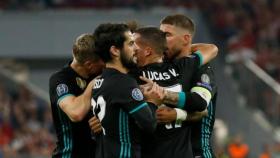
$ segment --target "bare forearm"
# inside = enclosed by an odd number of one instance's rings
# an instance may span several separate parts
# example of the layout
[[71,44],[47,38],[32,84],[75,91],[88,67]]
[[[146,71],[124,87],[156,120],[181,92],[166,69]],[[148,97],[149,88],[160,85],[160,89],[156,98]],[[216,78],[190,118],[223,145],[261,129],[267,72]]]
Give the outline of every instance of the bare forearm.
[[[192,90],[197,92],[174,92],[166,90],[164,93],[163,102],[163,103],[173,105],[181,109],[185,109],[184,110],[193,112],[198,111],[200,112],[204,110],[207,106],[208,105],[207,100],[206,100],[199,95],[197,90],[193,89]],[[211,100],[211,96],[207,98],[209,99],[210,98]],[[199,89],[200,91],[202,90],[200,89]],[[189,97],[186,97],[187,96]]]
[[166,90],[165,89],[163,101],[164,104],[177,105],[179,101],[179,97],[178,92],[174,92]]
[[88,112],[90,108],[90,103],[92,91],[93,82],[92,84],[89,84],[84,92],[79,96],[71,96],[67,97],[60,102],[59,105],[61,108],[68,116],[73,122],[81,121],[85,116]]
[[200,51],[202,56],[203,56],[203,64],[207,63],[211,60],[217,56],[218,52],[218,48],[217,46],[213,44],[198,43],[196,44],[192,44],[191,49],[192,52],[199,51]]
[[204,117],[208,115],[208,113],[207,109],[201,112],[197,112],[189,113],[188,114],[186,121],[193,122],[199,121]]

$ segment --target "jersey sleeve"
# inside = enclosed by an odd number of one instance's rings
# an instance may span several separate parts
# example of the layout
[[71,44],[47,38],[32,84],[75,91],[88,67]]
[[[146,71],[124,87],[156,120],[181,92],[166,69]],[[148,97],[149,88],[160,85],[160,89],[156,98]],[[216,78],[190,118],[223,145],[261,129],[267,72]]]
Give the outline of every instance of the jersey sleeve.
[[156,126],[156,121],[155,114],[156,106],[151,103],[146,102],[142,93],[138,85],[134,79],[130,78],[128,79],[123,79],[123,86],[116,95],[117,101],[121,108],[125,111],[135,119],[137,125],[142,129],[150,133],[155,130]]
[[58,105],[60,101],[64,98],[68,96],[74,95],[74,90],[70,80],[65,75],[61,74],[56,74],[52,76],[49,81],[49,86],[50,98],[52,103],[57,103]]
[[217,88],[215,80],[213,71],[210,65],[208,64],[203,66],[196,72],[192,78],[192,86],[190,92],[186,92],[186,101],[184,107],[187,111],[191,112],[200,111],[204,110],[209,104],[212,99],[216,93],[217,92]]
[[187,71],[192,70],[194,71],[199,69],[203,62],[203,58],[200,52],[198,51],[189,56],[178,59],[174,61],[174,63],[178,68],[181,72],[182,73],[186,72]]
[[193,77],[193,87],[201,87],[206,89],[210,92],[213,97],[216,92],[217,92],[217,87],[214,73],[212,67],[211,68],[210,64],[205,64],[207,65],[203,65],[197,72],[196,71]]

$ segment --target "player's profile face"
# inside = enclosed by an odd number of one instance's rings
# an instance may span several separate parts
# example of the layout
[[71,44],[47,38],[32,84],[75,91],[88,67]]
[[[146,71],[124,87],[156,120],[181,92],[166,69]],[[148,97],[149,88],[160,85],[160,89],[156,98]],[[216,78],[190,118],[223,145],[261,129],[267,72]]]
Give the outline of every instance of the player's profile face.
[[141,35],[138,33],[134,33],[133,36],[134,36],[135,44],[135,54],[137,61],[137,66],[142,67],[140,66],[144,66],[145,60],[146,59],[145,56],[145,52],[144,54],[145,48],[141,40]]
[[123,49],[121,49],[121,51],[120,58],[123,65],[128,68],[134,68],[136,65],[137,57],[136,59],[135,52],[135,47],[133,34],[129,31],[125,32],[125,34],[126,40],[124,42]]
[[164,32],[166,35],[167,44],[168,50],[166,53],[167,58],[171,59],[173,58],[180,53],[181,50],[183,45],[182,37],[179,33],[178,28],[177,30],[176,26],[168,24],[161,24],[160,26],[160,30]]
[[105,66],[105,64],[101,59],[97,60],[89,59],[82,65],[84,69],[85,70],[86,70],[88,75],[90,76],[93,75],[97,75],[101,74],[102,71]]
[[101,74],[104,67],[105,67],[105,63],[100,59],[99,60],[91,61],[90,70],[90,75],[97,75]]

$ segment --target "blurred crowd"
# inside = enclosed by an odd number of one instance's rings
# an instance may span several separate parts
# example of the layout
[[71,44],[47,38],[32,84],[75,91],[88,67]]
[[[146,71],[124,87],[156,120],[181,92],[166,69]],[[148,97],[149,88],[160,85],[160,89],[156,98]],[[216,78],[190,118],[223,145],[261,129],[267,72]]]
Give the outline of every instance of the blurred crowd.
[[263,69],[280,83],[280,12],[280,0],[210,0],[208,3],[201,3],[200,6],[205,13],[210,16],[210,21],[212,22],[215,33],[226,45],[227,54],[225,60],[229,63],[238,63],[247,59],[252,59]]
[[103,9],[117,8],[124,7],[128,7],[134,9],[145,9],[150,8],[156,6],[161,6],[178,7],[176,6],[190,7],[190,5],[194,4],[192,0],[141,0],[143,1],[135,0],[78,0],[26,0],[2,0],[0,3],[0,8],[7,9],[36,9],[57,8],[82,8]]
[[23,85],[19,85],[17,90],[9,92],[8,90],[9,88],[2,84],[0,84],[0,158],[29,157],[49,157],[54,147],[55,138],[54,135],[54,130],[52,125],[52,121],[51,112],[48,104],[44,101],[39,99],[32,93]]
[[[247,158],[254,157],[251,155],[254,155],[253,151],[250,151],[250,147],[244,140],[241,134],[237,134],[230,138],[229,140],[226,145],[226,146],[223,147],[215,145],[215,151],[217,158]],[[280,143],[278,142],[276,142],[272,144],[270,143],[264,143],[263,145],[262,152],[258,154],[258,158],[279,158],[280,156]]]
[[50,0],[0,0],[0,9],[9,10],[27,10],[46,9],[50,8],[55,9],[75,8],[104,9],[118,8],[147,9],[156,6],[177,7],[194,8],[198,8],[206,14],[213,26],[213,34],[225,43],[227,48],[226,62],[230,63],[237,62],[248,59],[252,59],[262,68],[266,71],[280,83],[280,48],[280,0],[210,0],[206,3],[202,0],[132,0]]
[[245,67],[242,63],[248,59],[255,61],[255,63],[279,83],[280,83],[280,0],[236,0],[232,1],[228,0],[227,1],[219,0],[211,0],[210,3],[204,3],[200,5],[205,14],[208,15],[213,27],[212,27],[214,35],[225,45],[225,59],[226,63],[230,64],[233,69],[233,75],[239,82],[239,90],[246,98],[246,104],[253,108],[257,108],[264,112],[265,117],[272,123],[279,126],[280,116],[280,96],[272,89],[276,87],[270,87]]

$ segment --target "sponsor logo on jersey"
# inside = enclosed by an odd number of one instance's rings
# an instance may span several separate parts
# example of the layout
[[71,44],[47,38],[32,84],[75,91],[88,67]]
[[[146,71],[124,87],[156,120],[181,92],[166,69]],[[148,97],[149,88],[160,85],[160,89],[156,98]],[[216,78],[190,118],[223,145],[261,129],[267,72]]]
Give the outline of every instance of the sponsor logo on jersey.
[[134,88],[132,91],[132,98],[138,101],[144,100],[142,99],[144,98],[142,93],[139,88]]
[[78,86],[82,89],[85,89],[86,85],[86,81],[80,78],[81,77],[76,77],[76,82]]
[[56,91],[58,96],[62,96],[64,94],[68,93],[69,89],[68,91],[68,86],[65,84],[59,84],[56,89]]
[[210,84],[208,83],[210,83],[210,79],[208,75],[206,74],[202,74],[201,79],[202,82]]

